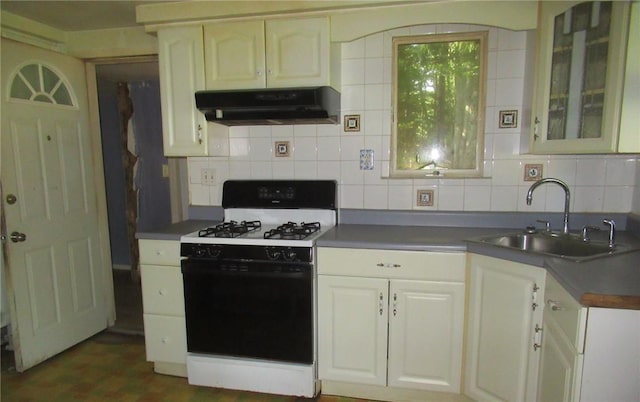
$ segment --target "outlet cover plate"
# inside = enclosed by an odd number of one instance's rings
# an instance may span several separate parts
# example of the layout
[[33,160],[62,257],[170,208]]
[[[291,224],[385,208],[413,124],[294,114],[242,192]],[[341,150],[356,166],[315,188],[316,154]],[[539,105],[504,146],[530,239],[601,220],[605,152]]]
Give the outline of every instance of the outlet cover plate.
[[361,150],[360,151],[360,170],[373,170],[374,168],[374,151],[371,149],[363,149]]
[[215,185],[215,169],[213,168],[202,168],[201,171],[201,184],[204,185],[211,186]]

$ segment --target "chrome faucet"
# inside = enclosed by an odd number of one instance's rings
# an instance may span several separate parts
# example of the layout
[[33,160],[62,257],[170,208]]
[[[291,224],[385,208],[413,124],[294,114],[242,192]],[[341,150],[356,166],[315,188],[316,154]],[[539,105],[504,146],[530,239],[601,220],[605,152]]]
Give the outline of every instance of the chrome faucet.
[[563,221],[563,234],[568,235],[569,233],[569,218],[570,196],[570,192],[569,188],[566,183],[558,179],[552,178],[545,178],[537,181],[531,185],[529,189],[526,197],[526,201],[527,205],[531,205],[533,197],[533,191],[539,186],[545,183],[554,183],[560,186],[564,190],[565,194],[565,199]]

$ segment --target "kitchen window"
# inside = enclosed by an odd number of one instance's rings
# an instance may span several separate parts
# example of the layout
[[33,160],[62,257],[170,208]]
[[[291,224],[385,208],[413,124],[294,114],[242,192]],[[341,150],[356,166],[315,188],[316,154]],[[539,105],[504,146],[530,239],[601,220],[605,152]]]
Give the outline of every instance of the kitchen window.
[[479,177],[482,173],[487,42],[488,32],[465,33],[398,37],[393,39],[393,98],[394,120],[392,137],[391,176],[413,178],[429,176],[466,177]]

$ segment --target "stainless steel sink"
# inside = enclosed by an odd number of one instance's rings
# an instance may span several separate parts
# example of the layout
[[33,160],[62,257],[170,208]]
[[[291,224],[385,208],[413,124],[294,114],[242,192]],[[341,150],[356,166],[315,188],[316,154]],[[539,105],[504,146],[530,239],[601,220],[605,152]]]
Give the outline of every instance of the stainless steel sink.
[[560,234],[536,233],[522,233],[517,233],[485,237],[476,239],[476,242],[492,245],[525,252],[569,259],[576,261],[581,261],[631,251],[638,248],[625,244],[616,244],[612,249],[607,242],[595,241],[584,241],[577,236]]

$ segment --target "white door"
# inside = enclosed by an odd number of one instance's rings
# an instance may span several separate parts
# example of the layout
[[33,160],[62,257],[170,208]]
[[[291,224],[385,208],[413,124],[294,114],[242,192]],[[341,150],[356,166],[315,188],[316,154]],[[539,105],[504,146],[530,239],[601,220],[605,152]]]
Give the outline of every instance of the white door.
[[469,261],[470,280],[468,304],[469,308],[467,336],[466,394],[475,400],[488,401],[536,401],[538,368],[541,354],[539,347],[541,333],[534,328],[542,326],[542,314],[546,271],[542,268],[485,256],[472,254]]
[[107,312],[103,282],[103,259],[99,241],[97,202],[94,178],[84,64],[77,59],[2,39],[2,146],[1,163],[7,230],[7,283],[11,306],[12,328],[17,370],[22,371],[37,364],[106,328]]
[[228,89],[261,88],[266,87],[264,21],[242,21],[241,22],[219,23],[208,24],[204,26],[205,63],[206,69],[205,75],[207,89]]
[[390,280],[389,343],[388,380],[389,386],[436,391],[459,393],[461,384],[463,331],[464,319],[464,302],[465,288],[463,283],[448,283],[408,280]]
[[319,308],[318,321],[319,379],[332,380],[386,386],[387,335],[388,317],[388,283],[387,279],[344,277],[320,275],[318,281],[318,302]]

